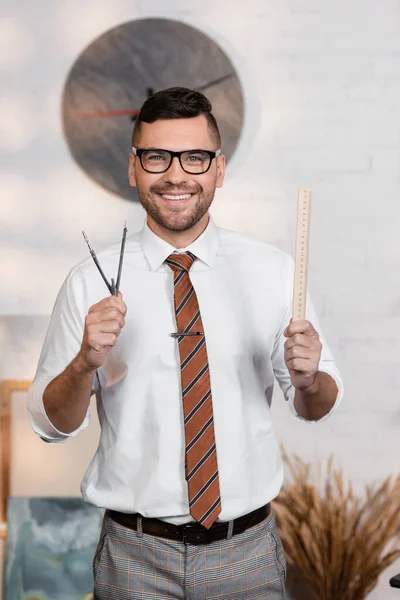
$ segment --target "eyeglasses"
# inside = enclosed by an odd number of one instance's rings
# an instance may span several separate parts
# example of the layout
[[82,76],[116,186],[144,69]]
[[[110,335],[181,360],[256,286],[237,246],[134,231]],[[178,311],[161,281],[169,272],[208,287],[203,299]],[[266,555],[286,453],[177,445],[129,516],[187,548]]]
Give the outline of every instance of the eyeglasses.
[[149,173],[164,173],[170,168],[173,158],[178,157],[181,168],[187,173],[192,174],[205,174],[210,168],[212,160],[221,154],[221,148],[215,151],[211,151],[198,149],[176,152],[162,149],[150,148],[138,148],[132,147],[132,151],[140,160],[142,168]]

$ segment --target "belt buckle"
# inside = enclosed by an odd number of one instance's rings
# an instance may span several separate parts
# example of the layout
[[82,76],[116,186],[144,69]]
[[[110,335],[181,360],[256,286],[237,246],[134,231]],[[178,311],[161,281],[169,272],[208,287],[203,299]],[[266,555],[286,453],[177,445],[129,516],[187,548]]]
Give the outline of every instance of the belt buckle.
[[183,524],[182,535],[182,540],[185,545],[189,544],[188,543],[188,530],[190,529],[191,525],[189,524],[185,524],[184,526]]
[[207,540],[206,536],[201,535],[203,534],[199,534],[196,536],[189,536],[191,535],[189,534],[193,532],[194,526],[191,524],[185,524],[187,525],[183,525],[182,536],[183,542],[185,545],[190,544],[194,545],[205,544],[209,543]]

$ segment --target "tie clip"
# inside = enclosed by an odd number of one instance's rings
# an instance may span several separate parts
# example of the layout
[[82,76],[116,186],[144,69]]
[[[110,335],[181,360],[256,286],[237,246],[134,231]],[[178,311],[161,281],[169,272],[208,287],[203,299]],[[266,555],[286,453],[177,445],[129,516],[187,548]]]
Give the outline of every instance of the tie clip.
[[177,333],[170,333],[169,335],[172,337],[177,338],[183,336],[201,336],[205,334],[202,332],[187,332],[181,333],[175,332]]

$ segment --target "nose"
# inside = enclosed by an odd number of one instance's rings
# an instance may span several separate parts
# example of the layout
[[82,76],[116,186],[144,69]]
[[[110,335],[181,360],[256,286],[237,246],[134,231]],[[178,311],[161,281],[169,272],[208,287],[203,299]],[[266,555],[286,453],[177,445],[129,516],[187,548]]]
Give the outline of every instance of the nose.
[[164,174],[164,178],[166,182],[172,183],[176,185],[184,182],[188,180],[188,175],[182,168],[179,161],[178,157],[174,156],[172,160],[171,164],[168,170]]

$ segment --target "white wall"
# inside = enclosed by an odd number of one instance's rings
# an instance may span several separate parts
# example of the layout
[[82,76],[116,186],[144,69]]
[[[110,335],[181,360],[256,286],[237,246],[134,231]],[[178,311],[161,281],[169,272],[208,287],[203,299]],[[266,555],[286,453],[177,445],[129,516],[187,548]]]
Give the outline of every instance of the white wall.
[[[399,140],[400,124],[400,2],[396,0],[248,0],[245,4],[226,0],[198,3],[185,0],[114,0],[53,2],[41,0],[30,3],[18,0],[8,6],[9,21],[0,23],[0,58],[6,84],[0,103],[2,117],[0,231],[1,280],[0,315],[48,315],[60,284],[71,265],[87,255],[79,233],[87,227],[98,247],[117,238],[126,217],[131,231],[139,228],[143,220],[142,208],[111,196],[90,182],[72,161],[61,136],[59,108],[61,88],[71,63],[87,44],[106,29],[130,19],[148,16],[169,16],[196,26],[215,38],[230,55],[243,81],[246,105],[246,122],[241,144],[231,164],[225,186],[218,194],[211,212],[219,225],[242,231],[292,252],[294,246],[295,208],[297,187],[312,187],[313,203],[309,285],[325,331],[345,380],[346,396],[340,411],[326,423],[311,428],[292,419],[278,397],[275,406],[277,430],[286,447],[311,460],[324,458],[332,451],[357,486],[382,480],[387,474],[398,471],[400,417],[399,402],[400,376],[400,238],[399,234],[400,206]],[[388,588],[386,575],[370,600],[400,598],[400,593]],[[18,341],[13,337],[14,356],[10,351],[1,367],[2,378],[15,369]],[[19,377],[33,377],[34,356],[20,363]],[[400,564],[390,572],[400,571]]]

